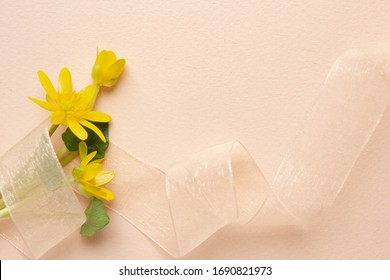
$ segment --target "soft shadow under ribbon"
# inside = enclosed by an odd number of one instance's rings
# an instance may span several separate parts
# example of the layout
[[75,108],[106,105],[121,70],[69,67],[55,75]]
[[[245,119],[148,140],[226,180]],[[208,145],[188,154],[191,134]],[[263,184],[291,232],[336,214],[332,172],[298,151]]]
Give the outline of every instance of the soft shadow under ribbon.
[[[380,121],[390,99],[390,50],[352,50],[339,57],[330,71],[323,90],[284,158],[272,183],[268,183],[248,152],[240,142],[233,142],[214,147],[172,165],[165,173],[142,162],[111,142],[104,167],[115,172],[117,178],[108,186],[117,196],[107,206],[148,236],[174,257],[180,257],[188,253],[224,226],[234,223],[250,223],[255,226],[302,224],[325,208],[330,206],[340,191],[355,163]],[[27,255],[37,258],[81,226],[84,221],[83,211],[64,175],[48,136],[46,123],[35,130],[0,159],[0,190],[7,206],[10,210],[10,219],[0,220],[0,234]]]

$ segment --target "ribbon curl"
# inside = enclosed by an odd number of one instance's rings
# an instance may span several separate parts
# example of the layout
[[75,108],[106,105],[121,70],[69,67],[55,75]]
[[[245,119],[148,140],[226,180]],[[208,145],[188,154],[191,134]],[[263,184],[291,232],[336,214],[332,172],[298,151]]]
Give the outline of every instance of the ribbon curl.
[[[214,147],[173,165],[165,173],[147,165],[113,144],[110,147],[106,161],[108,168],[115,171],[116,177],[110,186],[117,199],[107,204],[110,208],[135,226],[173,256],[179,257],[188,253],[221,228],[232,223],[251,223],[256,226],[298,224],[305,222],[334,201],[362,151],[379,123],[390,101],[390,52],[372,49],[367,51],[351,50],[337,59],[329,73],[322,93],[284,158],[272,183],[268,183],[246,149],[238,142],[228,143]],[[79,206],[75,197],[69,193],[70,188],[63,180],[63,174],[56,158],[54,151],[43,130],[39,128],[32,134],[39,139],[45,139],[42,143],[51,149],[44,149],[45,159],[33,165],[27,164],[21,149],[13,149],[0,159],[0,190],[8,207],[12,208],[15,196],[21,189],[26,196],[32,195],[28,190],[31,180],[37,180],[36,175],[24,178],[27,173],[9,172],[14,163],[24,170],[41,175],[35,184],[41,185],[50,200],[55,197],[48,210],[58,212],[57,198],[61,197],[59,204],[67,205],[63,210],[66,218],[55,215],[41,215],[34,212],[34,220],[39,218],[42,224],[51,224],[49,234],[46,227],[40,227],[28,220],[25,212],[11,211],[12,221],[35,257],[48,250],[83,222]],[[13,234],[1,228],[1,234],[20,248],[21,239],[12,238]],[[56,184],[46,182],[45,176],[50,174]],[[48,244],[36,237],[42,235],[51,240]],[[39,210],[34,199],[30,204]]]

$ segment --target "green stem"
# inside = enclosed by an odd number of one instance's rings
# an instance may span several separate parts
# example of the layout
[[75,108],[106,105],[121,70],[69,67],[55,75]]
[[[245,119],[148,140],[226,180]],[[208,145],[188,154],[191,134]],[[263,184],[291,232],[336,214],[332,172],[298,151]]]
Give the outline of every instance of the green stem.
[[47,193],[47,191],[42,191],[35,194],[30,197],[24,199],[14,204],[8,208],[3,208],[5,209],[0,210],[0,218],[6,217],[10,215],[9,210],[12,209],[16,209],[24,205],[41,197]]
[[75,158],[78,156],[78,152],[71,152],[70,154],[60,161],[62,167],[64,167],[68,164]]
[[89,109],[93,110],[98,94],[100,90],[100,86],[99,84],[95,84],[95,90],[93,95],[92,100],[89,105]]
[[67,152],[68,152],[70,151],[66,148],[65,144],[62,149],[57,153],[57,157],[60,161],[61,159],[62,158],[63,158]]
[[6,208],[6,206],[3,198],[1,198],[0,201],[0,209],[2,209]]
[[49,133],[50,137],[51,137],[59,126],[60,125],[52,125],[49,129]]
[[8,208],[3,208],[5,209],[0,210],[0,218],[3,218],[9,216],[9,212]]

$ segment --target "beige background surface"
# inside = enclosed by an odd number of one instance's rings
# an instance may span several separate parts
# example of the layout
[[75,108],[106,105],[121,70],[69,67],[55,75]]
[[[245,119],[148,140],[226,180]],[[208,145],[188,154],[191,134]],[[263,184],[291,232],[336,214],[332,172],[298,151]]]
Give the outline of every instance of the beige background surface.
[[[26,96],[44,97],[36,73],[41,68],[55,81],[61,68],[67,65],[73,76],[74,86],[77,90],[88,84],[96,48],[114,50],[119,56],[127,59],[126,73],[118,85],[99,100],[98,108],[110,114],[114,119],[110,139],[137,157],[163,170],[172,162],[214,145],[237,139],[243,142],[270,181],[273,177],[297,130],[320,91],[327,73],[335,59],[347,49],[390,43],[390,2],[377,0],[345,1],[311,1],[307,0],[275,1],[76,1],[16,1],[2,0],[0,12],[0,46],[1,76],[0,83],[1,155],[49,115],[30,102]],[[225,228],[184,258],[199,259],[365,259],[390,258],[390,109],[357,163],[333,207],[311,222],[306,230],[289,228],[269,229],[254,231],[243,228]],[[111,213],[111,225],[92,240],[81,239],[76,233],[44,256],[50,259],[165,259],[170,257],[140,232],[116,215]],[[22,254],[0,238],[0,259],[25,258]]]

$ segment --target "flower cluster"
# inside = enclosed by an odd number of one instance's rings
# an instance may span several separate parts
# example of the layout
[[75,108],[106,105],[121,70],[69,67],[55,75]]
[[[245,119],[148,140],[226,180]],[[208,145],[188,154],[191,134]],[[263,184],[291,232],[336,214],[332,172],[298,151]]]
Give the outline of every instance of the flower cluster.
[[[114,199],[114,195],[109,189],[102,187],[114,179],[114,173],[110,171],[103,171],[104,156],[109,144],[108,133],[108,124],[112,119],[108,114],[94,110],[95,101],[102,87],[111,87],[116,84],[125,67],[125,59],[117,59],[115,52],[104,50],[97,52],[95,62],[92,69],[92,75],[93,83],[78,91],[73,89],[70,71],[64,67],[60,72],[58,79],[58,90],[56,90],[47,75],[42,71],[38,71],[38,77],[41,84],[46,93],[46,100],[44,101],[31,97],[30,100],[51,113],[50,118],[52,125],[49,132],[51,136],[60,125],[67,127],[66,131],[61,135],[65,146],[57,155],[63,167],[80,155],[81,163],[71,171],[74,178],[70,181],[77,185],[79,193],[92,200],[86,211],[87,221],[81,229],[81,235],[86,236],[92,236],[107,224],[109,219],[105,212],[102,200],[109,201]],[[98,221],[91,221],[98,215],[105,218]]]

